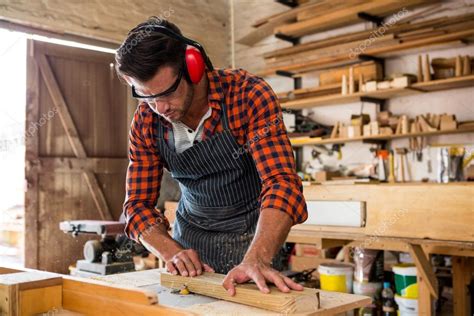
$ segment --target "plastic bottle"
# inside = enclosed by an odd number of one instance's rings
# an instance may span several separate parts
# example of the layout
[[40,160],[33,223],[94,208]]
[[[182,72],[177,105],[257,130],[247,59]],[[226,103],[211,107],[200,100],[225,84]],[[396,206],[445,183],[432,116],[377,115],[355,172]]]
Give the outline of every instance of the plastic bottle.
[[382,300],[383,304],[382,311],[383,311],[382,315],[387,316],[395,316],[396,314],[396,304],[394,300],[394,294],[390,286],[390,282],[384,282],[384,288],[382,292]]

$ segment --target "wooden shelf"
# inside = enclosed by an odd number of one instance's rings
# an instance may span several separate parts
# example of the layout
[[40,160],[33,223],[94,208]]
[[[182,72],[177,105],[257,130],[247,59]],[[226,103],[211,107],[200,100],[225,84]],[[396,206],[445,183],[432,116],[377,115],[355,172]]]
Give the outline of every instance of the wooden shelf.
[[466,76],[416,83],[406,88],[400,88],[380,90],[372,92],[359,92],[348,95],[343,95],[339,94],[322,96],[298,99],[281,103],[281,107],[288,109],[301,109],[322,106],[337,105],[361,101],[361,97],[369,97],[379,99],[385,99],[429,92],[460,88],[474,87],[474,74]]
[[325,139],[305,137],[291,138],[290,139],[293,147],[301,147],[307,145],[337,144],[348,143],[346,142],[369,141],[385,140],[386,141],[394,139],[416,137],[438,136],[439,135],[455,134],[470,133],[474,132],[474,128],[462,128],[464,129],[448,130],[444,131],[424,132],[403,134],[391,135],[364,136],[350,138],[329,138]]

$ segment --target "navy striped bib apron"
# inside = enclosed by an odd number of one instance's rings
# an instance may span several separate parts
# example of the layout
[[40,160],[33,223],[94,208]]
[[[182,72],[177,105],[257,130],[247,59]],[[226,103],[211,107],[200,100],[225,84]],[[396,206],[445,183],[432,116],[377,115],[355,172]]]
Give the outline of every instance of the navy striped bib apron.
[[178,205],[173,231],[173,238],[186,249],[193,249],[197,251],[202,261],[210,265],[217,273],[226,273],[241,262],[254,236],[260,210],[259,196],[261,192],[261,182],[252,157],[249,152],[244,152],[234,137],[229,127],[226,108],[226,104],[222,104],[221,122],[224,130],[203,141],[197,143],[179,154],[174,149],[172,131],[167,143],[164,138],[164,127],[160,123],[158,129],[158,149],[172,175],[179,183],[182,195]]

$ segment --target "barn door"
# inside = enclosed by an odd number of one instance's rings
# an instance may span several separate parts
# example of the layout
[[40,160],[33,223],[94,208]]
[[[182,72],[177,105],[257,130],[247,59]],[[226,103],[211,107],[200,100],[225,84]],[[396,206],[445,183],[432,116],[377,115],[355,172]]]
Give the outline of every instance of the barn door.
[[96,220],[118,220],[122,211],[127,161],[128,132],[132,106],[127,107],[127,89],[118,79],[113,68],[113,54],[54,44],[29,40],[27,64],[27,100],[25,141],[26,147],[26,173],[27,189],[25,199],[25,263],[26,267],[63,273],[68,273],[67,267],[82,257],[82,246],[91,236],[72,237],[59,230],[59,222],[67,220],[89,219]]

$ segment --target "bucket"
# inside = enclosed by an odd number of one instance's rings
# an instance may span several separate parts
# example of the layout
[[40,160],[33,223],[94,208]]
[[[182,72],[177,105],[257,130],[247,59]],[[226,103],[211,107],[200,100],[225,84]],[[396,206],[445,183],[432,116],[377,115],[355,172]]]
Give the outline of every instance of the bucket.
[[348,293],[352,293],[353,278],[353,271],[354,269],[352,265],[339,263],[325,263],[319,265],[318,270],[320,277],[321,289],[327,291],[331,291]]
[[418,301],[417,299],[409,298],[405,298],[398,295],[395,295],[395,300],[399,308],[398,315],[401,316],[417,316],[418,314]]
[[395,282],[396,294],[402,297],[407,298],[418,298],[417,270],[415,266],[411,264],[401,264],[393,266],[393,271],[395,275]]

